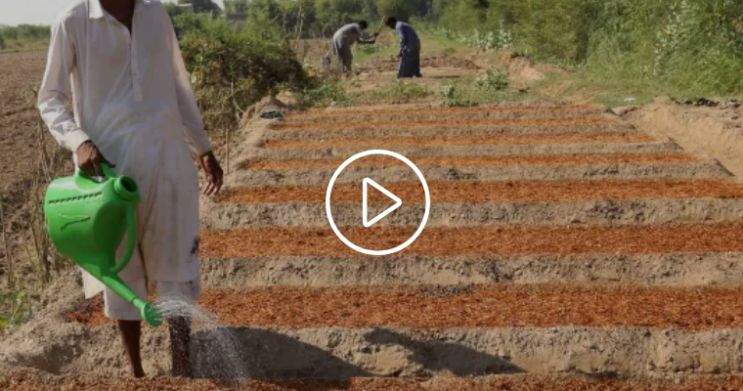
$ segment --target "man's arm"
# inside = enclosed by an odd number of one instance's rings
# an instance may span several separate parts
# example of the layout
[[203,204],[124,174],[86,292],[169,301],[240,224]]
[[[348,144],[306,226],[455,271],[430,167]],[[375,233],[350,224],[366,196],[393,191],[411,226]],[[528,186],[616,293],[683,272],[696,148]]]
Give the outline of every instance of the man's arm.
[[75,66],[75,49],[71,35],[68,31],[63,18],[59,18],[51,28],[51,38],[46,68],[41,87],[39,91],[37,103],[41,116],[52,134],[61,146],[73,152],[77,151],[79,146],[89,140],[89,136],[81,129],[75,120],[73,114],[64,104],[72,99],[70,76]]
[[198,156],[202,156],[213,150],[208,136],[205,130],[204,122],[196,102],[194,94],[190,84],[189,78],[170,17],[165,13],[164,21],[169,31],[168,37],[172,55],[172,61],[174,69],[176,90],[179,109],[188,140],[191,144],[195,152]]
[[211,143],[205,129],[203,119],[197,105],[195,97],[189,81],[189,76],[184,63],[172,22],[167,13],[163,12],[166,25],[170,31],[168,37],[172,53],[172,60],[174,68],[176,90],[180,114],[186,131],[186,135],[199,159],[206,176],[207,184],[204,190],[204,194],[211,195],[218,193],[221,189],[223,182],[223,171],[212,150]]
[[358,43],[361,44],[374,44],[376,40],[376,38],[378,34],[369,34],[364,32],[361,28],[357,26],[356,28],[359,39]]

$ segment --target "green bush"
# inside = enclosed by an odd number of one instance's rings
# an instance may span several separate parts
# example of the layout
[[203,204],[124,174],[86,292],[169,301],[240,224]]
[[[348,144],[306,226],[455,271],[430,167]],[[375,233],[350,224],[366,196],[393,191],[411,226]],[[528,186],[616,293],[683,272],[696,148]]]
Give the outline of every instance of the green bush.
[[[311,85],[311,79],[297,60],[288,40],[270,36],[249,29],[239,30],[229,25],[225,20],[208,17],[197,20],[199,28],[184,27],[185,31],[181,44],[181,50],[189,72],[191,73],[193,86],[208,129],[233,129],[242,111],[268,94],[273,94],[284,88],[300,91]],[[184,15],[177,17],[180,23],[191,18],[181,19]],[[263,32],[271,30],[264,27]]]
[[743,11],[743,2],[736,0],[533,0],[525,1],[503,0],[435,0],[428,14],[428,23],[436,23],[438,33],[484,49],[515,49],[538,60],[582,66],[598,80],[621,79],[646,86],[650,83],[687,94],[732,94],[743,92]]
[[6,26],[0,26],[0,50],[9,49],[39,48],[46,44],[50,38],[50,28],[47,26],[29,25],[25,24],[12,27]]
[[31,309],[32,303],[25,291],[20,291],[3,294],[0,294],[0,335],[13,328],[19,326],[29,318],[31,314]]
[[509,87],[510,83],[509,76],[507,73],[497,69],[488,69],[484,78],[478,79],[476,83],[479,88],[486,91],[504,91]]

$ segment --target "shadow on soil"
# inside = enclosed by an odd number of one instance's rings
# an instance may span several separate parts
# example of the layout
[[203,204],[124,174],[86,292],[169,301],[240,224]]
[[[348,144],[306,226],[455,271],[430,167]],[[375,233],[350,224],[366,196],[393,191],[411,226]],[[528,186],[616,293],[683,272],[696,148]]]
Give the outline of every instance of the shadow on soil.
[[[455,343],[414,339],[407,335],[389,329],[374,329],[357,338],[353,332],[347,333],[342,330],[330,330],[313,338],[314,344],[305,343],[294,337],[269,330],[234,327],[217,330],[208,330],[195,333],[193,340],[193,361],[195,376],[228,382],[244,378],[259,379],[280,384],[299,379],[324,379],[323,384],[327,383],[329,387],[350,386],[350,380],[355,377],[390,376],[406,376],[427,377],[444,371],[459,376],[521,373],[525,371],[505,360]],[[401,359],[399,353],[403,348],[408,357]],[[376,365],[386,368],[379,371]],[[328,346],[326,350],[317,346]],[[339,353],[347,357],[338,357]]]
[[418,364],[421,368],[415,375],[422,376],[431,376],[443,372],[449,372],[457,376],[475,376],[522,373],[522,369],[502,358],[483,353],[456,343],[427,340],[423,341],[414,339],[404,334],[387,329],[375,329],[364,337],[369,342],[377,345],[400,346],[410,352],[408,360]]

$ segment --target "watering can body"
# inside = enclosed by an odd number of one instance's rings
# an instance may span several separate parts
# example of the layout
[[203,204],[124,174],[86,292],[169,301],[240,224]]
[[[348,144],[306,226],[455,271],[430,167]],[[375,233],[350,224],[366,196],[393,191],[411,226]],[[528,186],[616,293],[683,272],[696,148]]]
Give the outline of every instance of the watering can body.
[[[136,182],[130,177],[116,175],[103,163],[102,168],[105,177],[98,180],[85,176],[82,172],[74,176],[56,179],[49,186],[45,194],[44,209],[49,235],[57,250],[99,280],[113,291],[136,307],[150,325],[157,326],[163,322],[153,305],[138,298],[118,276],[130,260],[136,247],[136,226],[135,211],[140,199]],[[117,261],[116,253],[126,233],[127,243],[125,251],[121,259]]]

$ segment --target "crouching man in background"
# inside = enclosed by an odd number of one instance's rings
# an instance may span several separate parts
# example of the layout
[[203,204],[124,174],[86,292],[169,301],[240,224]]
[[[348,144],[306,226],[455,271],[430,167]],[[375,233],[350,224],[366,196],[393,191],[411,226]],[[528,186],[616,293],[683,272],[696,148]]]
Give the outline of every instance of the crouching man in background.
[[[379,33],[369,34],[364,32],[368,27],[368,23],[363,20],[357,23],[350,23],[340,28],[333,36],[331,44],[331,52],[337,58],[343,74],[350,75],[352,70],[353,57],[352,50],[352,45],[357,44],[374,44]],[[329,56],[326,56],[325,63],[329,62]]]

